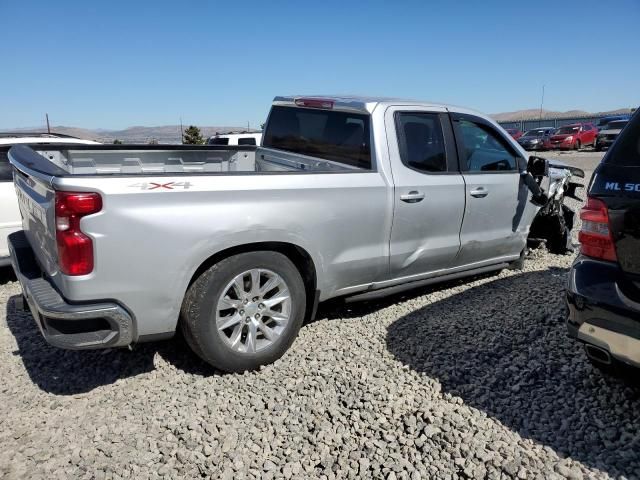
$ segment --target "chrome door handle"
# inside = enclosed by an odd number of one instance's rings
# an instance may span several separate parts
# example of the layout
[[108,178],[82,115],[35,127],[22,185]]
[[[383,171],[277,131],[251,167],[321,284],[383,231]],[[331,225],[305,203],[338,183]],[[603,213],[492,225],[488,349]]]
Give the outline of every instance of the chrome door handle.
[[407,194],[404,194],[400,196],[401,200],[407,203],[416,203],[421,201],[425,198],[425,194],[417,191],[411,191]]
[[478,187],[477,189],[473,190],[470,191],[470,195],[476,198],[482,198],[486,197],[489,193],[490,192],[483,187]]

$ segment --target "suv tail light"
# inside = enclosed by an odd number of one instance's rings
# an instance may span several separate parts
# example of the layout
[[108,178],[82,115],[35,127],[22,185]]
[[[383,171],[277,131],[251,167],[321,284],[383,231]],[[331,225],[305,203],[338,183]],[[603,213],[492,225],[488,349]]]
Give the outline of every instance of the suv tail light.
[[581,210],[580,217],[582,220],[582,227],[579,233],[579,240],[581,244],[581,253],[588,256],[604,260],[613,261],[617,261],[617,257],[613,238],[609,222],[608,209],[605,203],[595,198],[588,197],[586,205]]
[[56,237],[60,270],[65,274],[74,276],[90,274],[93,270],[94,264],[93,244],[92,239],[83,233],[80,228],[80,221],[83,216],[99,212],[102,208],[102,199],[98,193],[75,192],[68,192],[56,191],[55,196],[55,207]]

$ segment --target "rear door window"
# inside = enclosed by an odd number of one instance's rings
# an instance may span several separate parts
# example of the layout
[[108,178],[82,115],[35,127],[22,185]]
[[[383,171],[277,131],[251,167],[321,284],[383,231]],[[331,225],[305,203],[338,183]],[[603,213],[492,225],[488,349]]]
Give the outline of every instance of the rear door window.
[[605,162],[608,163],[623,166],[631,166],[640,167],[640,113],[636,113],[632,119],[618,137],[610,150],[605,157]]
[[209,145],[228,145],[229,143],[229,138],[223,137],[214,137],[209,140]]
[[447,163],[444,138],[439,115],[434,113],[399,112],[396,118],[396,122],[401,159],[404,164],[410,168],[428,173],[447,172]]
[[252,137],[246,137],[244,138],[239,138],[238,141],[238,145],[256,145],[256,139]]
[[271,111],[262,146],[335,161],[359,168],[372,169],[370,141],[370,116],[365,114],[319,109],[274,106]]

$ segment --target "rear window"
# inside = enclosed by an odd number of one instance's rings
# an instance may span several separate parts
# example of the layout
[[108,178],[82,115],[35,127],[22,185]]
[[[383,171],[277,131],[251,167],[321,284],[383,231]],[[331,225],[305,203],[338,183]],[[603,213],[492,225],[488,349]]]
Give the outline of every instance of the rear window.
[[228,145],[229,143],[229,138],[223,137],[213,137],[215,138],[210,138],[208,144],[211,145]]
[[605,158],[607,163],[624,166],[633,166],[640,167],[640,112],[639,110],[628,123],[615,142]]
[[252,137],[246,137],[244,138],[239,138],[238,141],[238,145],[256,145],[256,139]]
[[328,110],[273,106],[263,141],[263,146],[330,160],[365,169],[371,169],[370,132],[370,115]]

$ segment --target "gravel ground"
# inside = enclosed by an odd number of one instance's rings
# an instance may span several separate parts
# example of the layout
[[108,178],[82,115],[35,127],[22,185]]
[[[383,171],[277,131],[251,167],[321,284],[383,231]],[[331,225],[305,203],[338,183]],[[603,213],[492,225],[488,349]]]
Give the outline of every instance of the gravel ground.
[[[524,270],[445,284],[376,302],[346,305],[335,302],[322,306],[318,321],[305,325],[292,348],[280,361],[259,371],[240,375],[213,373],[179,341],[142,345],[132,351],[76,352],[53,349],[42,340],[30,316],[15,309],[19,287],[6,270],[0,274],[0,474],[7,478],[282,478],[546,478],[640,478],[640,395],[616,381],[603,379],[587,362],[579,346],[565,336],[563,290],[572,256],[553,256],[539,249],[530,255]],[[558,157],[591,170],[598,157],[588,152]]]

